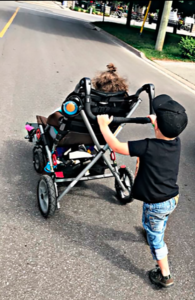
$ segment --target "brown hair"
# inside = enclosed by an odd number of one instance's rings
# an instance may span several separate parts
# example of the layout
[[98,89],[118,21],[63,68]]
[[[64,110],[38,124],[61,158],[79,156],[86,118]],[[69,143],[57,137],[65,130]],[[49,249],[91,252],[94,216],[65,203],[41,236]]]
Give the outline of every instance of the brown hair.
[[107,65],[108,70],[104,72],[101,73],[94,78],[92,79],[92,83],[95,89],[100,91],[107,92],[111,92],[124,91],[128,92],[128,85],[126,79],[123,78],[118,75],[116,71],[118,69],[113,65],[115,64],[111,63]]

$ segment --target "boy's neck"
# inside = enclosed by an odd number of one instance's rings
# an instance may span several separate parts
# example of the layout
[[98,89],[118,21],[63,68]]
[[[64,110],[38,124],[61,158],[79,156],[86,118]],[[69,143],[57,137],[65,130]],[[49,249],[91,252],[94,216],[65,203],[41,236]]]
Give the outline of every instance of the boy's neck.
[[157,139],[165,140],[170,141],[175,139],[175,137],[173,138],[169,138],[164,136],[159,129],[157,130],[155,130],[155,135]]

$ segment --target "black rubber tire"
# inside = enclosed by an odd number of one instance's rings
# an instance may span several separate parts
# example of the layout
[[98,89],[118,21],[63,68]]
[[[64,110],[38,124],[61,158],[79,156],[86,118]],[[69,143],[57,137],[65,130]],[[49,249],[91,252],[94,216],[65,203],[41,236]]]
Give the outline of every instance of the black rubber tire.
[[53,181],[49,175],[42,175],[38,183],[37,190],[37,194],[38,206],[41,213],[44,218],[48,218],[54,215],[55,212],[57,208],[57,201],[55,187]]
[[[115,186],[117,197],[119,201],[122,205],[127,205],[125,204],[133,202],[132,193],[131,195],[132,188],[134,181],[134,177],[131,171],[127,168],[120,168],[119,171],[119,175],[121,180],[123,184],[126,188],[128,193],[128,195],[124,195],[123,191],[122,190],[119,186],[115,178]],[[126,178],[128,178],[129,182],[127,187]]]
[[46,165],[46,159],[45,155],[42,150],[43,149],[38,148],[34,148],[33,151],[33,163],[35,171],[40,174],[43,173],[44,169],[44,168]]

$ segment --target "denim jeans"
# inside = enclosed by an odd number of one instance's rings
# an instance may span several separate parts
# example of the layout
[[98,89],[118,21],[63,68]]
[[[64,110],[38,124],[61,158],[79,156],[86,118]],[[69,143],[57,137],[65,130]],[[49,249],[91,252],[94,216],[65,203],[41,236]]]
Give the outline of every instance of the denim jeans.
[[160,203],[154,203],[150,204],[144,203],[143,206],[143,210],[142,223],[145,230],[146,230],[147,238],[153,257],[153,259],[157,260],[161,260],[162,259],[168,254],[168,250],[166,245],[164,241],[164,234],[169,215],[173,212],[176,207],[176,202],[175,197]]

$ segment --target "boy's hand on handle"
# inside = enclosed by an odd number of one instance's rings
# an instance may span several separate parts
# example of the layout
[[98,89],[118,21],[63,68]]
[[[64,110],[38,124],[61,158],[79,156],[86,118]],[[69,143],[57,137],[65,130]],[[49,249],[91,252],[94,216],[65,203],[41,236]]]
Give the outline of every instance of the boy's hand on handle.
[[155,125],[156,119],[156,115],[152,114],[147,116],[149,118],[150,118],[152,125]]
[[150,118],[152,124],[155,130],[157,130],[158,126],[157,125],[157,120],[156,122],[157,118],[156,115],[152,114],[147,116],[149,118]]
[[108,115],[98,115],[97,118],[99,126],[108,126],[113,120],[113,116],[110,117],[110,119]]

